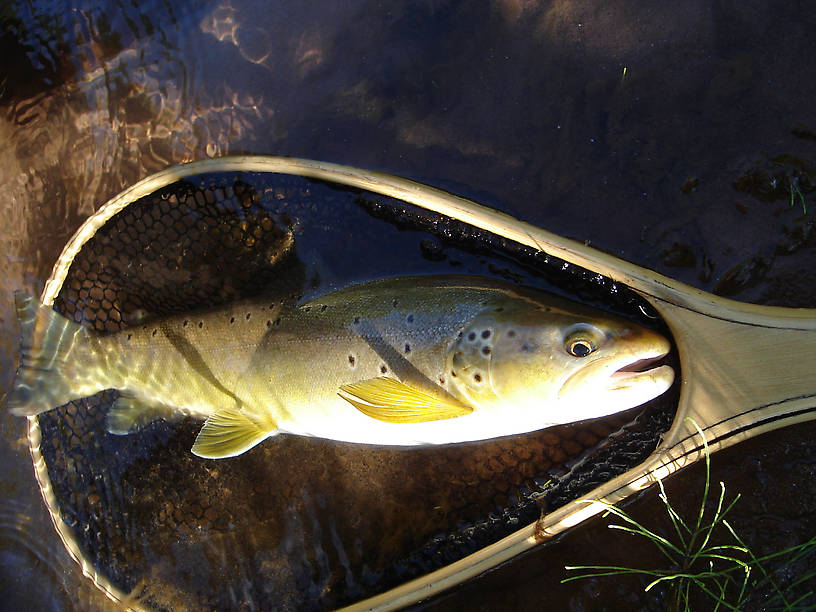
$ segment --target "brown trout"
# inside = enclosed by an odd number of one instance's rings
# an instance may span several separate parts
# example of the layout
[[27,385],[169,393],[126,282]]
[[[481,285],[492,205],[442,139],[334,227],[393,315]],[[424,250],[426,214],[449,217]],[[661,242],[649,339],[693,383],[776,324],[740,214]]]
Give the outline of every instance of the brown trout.
[[675,378],[671,366],[653,364],[669,352],[669,342],[660,335],[627,320],[531,290],[478,277],[426,276],[380,280],[352,286],[288,308],[262,301],[241,302],[216,311],[174,317],[126,329],[113,335],[100,335],[67,319],[28,296],[16,294],[16,304],[23,335],[20,367],[7,404],[14,414],[31,416],[104,389],[117,389],[121,395],[106,417],[110,433],[127,434],[154,420],[188,415],[206,420],[191,451],[201,457],[220,458],[238,455],[279,432],[361,443],[388,445],[444,444],[500,437],[603,416],[631,408],[666,392]]

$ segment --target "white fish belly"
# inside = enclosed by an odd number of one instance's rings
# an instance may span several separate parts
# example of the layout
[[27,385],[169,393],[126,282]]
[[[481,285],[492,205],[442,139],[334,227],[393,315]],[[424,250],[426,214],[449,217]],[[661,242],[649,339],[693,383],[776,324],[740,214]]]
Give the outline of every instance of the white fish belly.
[[298,419],[281,423],[281,432],[347,442],[380,445],[409,446],[447,444],[481,440],[528,432],[544,427],[528,422],[517,422],[498,412],[478,411],[458,418],[416,423],[387,423],[365,415],[339,396],[324,398],[319,405],[297,406]]

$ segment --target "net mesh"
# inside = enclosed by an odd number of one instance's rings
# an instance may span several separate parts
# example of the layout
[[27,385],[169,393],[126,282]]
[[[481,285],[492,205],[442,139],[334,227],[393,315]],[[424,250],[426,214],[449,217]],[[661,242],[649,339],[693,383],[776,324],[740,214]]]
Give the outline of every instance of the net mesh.
[[[591,423],[561,426],[514,438],[442,447],[395,449],[281,435],[234,459],[206,462],[189,453],[201,421],[157,422],[129,436],[112,436],[105,431],[105,413],[118,394],[108,390],[41,415],[42,447],[59,515],[75,535],[80,550],[99,573],[147,607],[171,610],[271,609],[314,610],[340,606],[377,593],[465,556],[539,518],[542,503],[551,510],[640,463],[655,447],[672,420],[677,394],[669,394],[639,409]],[[59,312],[105,334],[144,321],[260,295],[276,300],[292,301],[351,282],[389,275],[456,271],[497,276],[583,299],[655,326],[654,314],[630,292],[606,279],[466,226],[385,197],[301,178],[265,173],[228,173],[199,176],[177,182],[133,203],[114,216],[78,251],[54,306]]]

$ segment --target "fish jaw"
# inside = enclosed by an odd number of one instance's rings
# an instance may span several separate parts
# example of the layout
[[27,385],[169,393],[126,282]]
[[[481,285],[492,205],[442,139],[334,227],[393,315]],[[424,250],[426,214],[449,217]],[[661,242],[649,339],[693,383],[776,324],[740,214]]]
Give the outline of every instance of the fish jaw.
[[645,403],[659,396],[669,389],[674,382],[675,374],[673,368],[667,365],[661,365],[642,372],[616,372],[609,378],[610,386],[607,392],[610,398],[614,398],[610,405],[619,405],[624,409]]
[[668,354],[670,346],[667,340],[655,334],[648,345],[637,350],[610,357],[604,357],[591,362],[571,375],[564,383],[558,393],[559,399],[573,405],[578,404],[589,406],[595,406],[594,413],[585,418],[591,418],[629,409],[654,399],[669,389],[674,382],[675,374],[673,368],[665,364],[653,365]]

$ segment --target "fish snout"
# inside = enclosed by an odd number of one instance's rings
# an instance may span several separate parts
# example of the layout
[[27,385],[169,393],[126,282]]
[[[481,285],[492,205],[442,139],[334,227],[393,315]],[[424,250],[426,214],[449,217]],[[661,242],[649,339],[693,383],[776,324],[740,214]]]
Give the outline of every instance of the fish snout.
[[674,381],[675,373],[672,367],[661,362],[669,353],[671,345],[664,337],[645,329],[639,336],[639,345],[628,351],[622,351],[618,354],[597,359],[571,374],[564,383],[559,392],[559,398],[572,401],[579,400],[596,404],[605,415],[637,406],[657,397],[670,388]]

